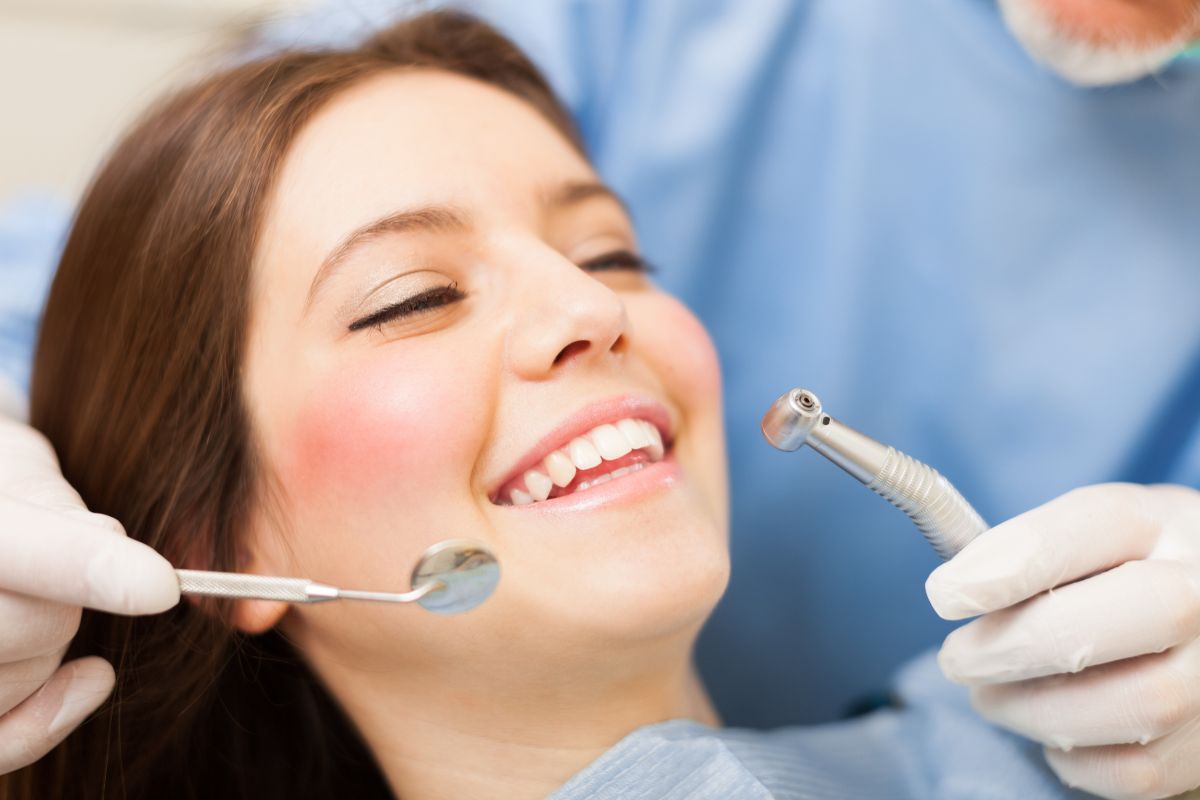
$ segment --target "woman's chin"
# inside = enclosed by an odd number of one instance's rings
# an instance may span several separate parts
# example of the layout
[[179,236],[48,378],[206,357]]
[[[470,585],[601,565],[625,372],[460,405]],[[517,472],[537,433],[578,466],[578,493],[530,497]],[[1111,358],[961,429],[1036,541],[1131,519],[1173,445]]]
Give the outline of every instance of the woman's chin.
[[673,638],[690,632],[694,636],[722,595],[729,580],[730,560],[723,527],[701,519],[647,532],[632,545],[599,547],[580,545],[571,556],[564,556],[559,547],[549,548],[536,562],[517,565],[506,575],[544,634],[574,646],[617,647]]

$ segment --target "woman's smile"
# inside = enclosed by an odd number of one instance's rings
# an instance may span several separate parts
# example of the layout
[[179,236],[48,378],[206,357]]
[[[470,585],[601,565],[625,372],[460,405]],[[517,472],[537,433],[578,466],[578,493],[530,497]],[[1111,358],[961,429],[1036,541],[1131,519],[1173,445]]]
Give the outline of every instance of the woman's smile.
[[[490,497],[496,505],[560,510],[584,508],[625,497],[635,490],[670,483],[677,471],[671,453],[674,438],[670,414],[662,403],[645,396],[627,395],[589,404],[547,433],[521,457]],[[580,502],[574,502],[578,494],[612,482],[619,484],[602,495],[596,494]],[[651,470],[636,481],[621,481],[660,464],[664,467]]]

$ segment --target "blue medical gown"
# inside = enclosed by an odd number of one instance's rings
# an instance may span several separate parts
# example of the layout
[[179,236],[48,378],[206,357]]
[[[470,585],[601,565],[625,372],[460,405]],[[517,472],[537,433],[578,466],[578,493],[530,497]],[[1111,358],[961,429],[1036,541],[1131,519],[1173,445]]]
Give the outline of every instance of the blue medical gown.
[[[733,500],[731,588],[699,641],[699,665],[728,724],[766,726],[833,719],[886,682],[900,662],[940,641],[950,628],[928,606],[922,584],[938,560],[905,518],[811,451],[782,455],[760,439],[758,419],[775,396],[797,384],[816,390],[832,415],[939,468],[994,523],[1077,486],[1109,480],[1200,482],[1200,62],[1179,62],[1155,78],[1104,90],[1076,90],[1033,64],[1005,30],[991,0],[652,0],[491,0],[472,4],[527,48],[574,110],[600,173],[626,198],[661,284],[682,297],[708,325],[723,359]],[[274,30],[275,43],[350,36],[394,12],[362,0]]]
[[548,800],[1015,800],[1080,800],[1093,796],[1064,786],[1048,768],[1037,745],[985,724],[971,708],[962,687],[950,687],[941,676],[931,654],[908,664],[897,677],[896,690],[902,706],[846,721],[816,726],[789,726],[768,732],[733,728],[713,729],[687,720],[673,720],[635,730],[551,795]]

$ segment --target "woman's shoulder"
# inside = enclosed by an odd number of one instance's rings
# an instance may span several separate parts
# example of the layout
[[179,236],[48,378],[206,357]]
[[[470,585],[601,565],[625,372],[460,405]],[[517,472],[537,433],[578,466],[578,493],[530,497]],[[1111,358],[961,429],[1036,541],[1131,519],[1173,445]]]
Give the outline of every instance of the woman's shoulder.
[[575,800],[585,798],[659,798],[781,800],[831,800],[945,798],[983,800],[1018,797],[1040,800],[1085,797],[1063,787],[1046,766],[1039,746],[989,725],[972,710],[965,690],[943,679],[931,652],[909,663],[895,676],[895,705],[858,718],[822,725],[785,727],[767,731],[710,727],[688,720],[673,720],[643,727],[633,732],[552,795],[553,800]]

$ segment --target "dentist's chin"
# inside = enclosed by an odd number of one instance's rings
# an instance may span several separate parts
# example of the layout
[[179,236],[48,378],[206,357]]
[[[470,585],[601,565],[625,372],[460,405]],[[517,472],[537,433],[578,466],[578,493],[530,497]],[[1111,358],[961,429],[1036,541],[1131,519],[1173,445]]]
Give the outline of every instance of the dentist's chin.
[[1110,14],[1103,13],[1104,0],[1083,15],[1075,8],[1078,4],[1057,0],[997,0],[1007,28],[1032,59],[1072,84],[1085,88],[1131,83],[1159,72],[1187,50],[1200,36],[1200,2],[1189,0],[1160,4],[1131,13],[1126,6],[1109,3]]

